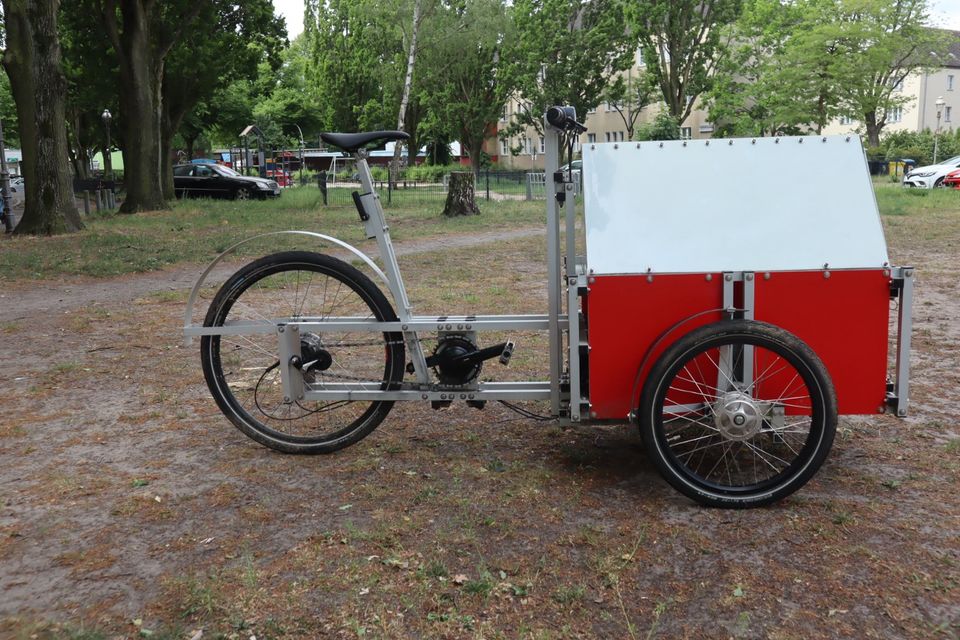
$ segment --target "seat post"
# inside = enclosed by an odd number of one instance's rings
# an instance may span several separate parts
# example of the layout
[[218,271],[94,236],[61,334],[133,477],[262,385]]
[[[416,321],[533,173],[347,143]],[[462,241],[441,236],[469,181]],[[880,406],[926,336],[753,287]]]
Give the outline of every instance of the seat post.
[[[384,270],[392,294],[398,306],[397,315],[402,323],[410,322],[413,317],[413,310],[406,292],[382,206],[378,195],[375,190],[372,174],[364,150],[358,150],[356,154],[358,171],[363,192],[360,197],[365,211],[371,218],[365,223],[368,235],[376,239]],[[429,374],[422,348],[415,332],[404,332],[404,337],[418,382],[422,384],[429,384]]]

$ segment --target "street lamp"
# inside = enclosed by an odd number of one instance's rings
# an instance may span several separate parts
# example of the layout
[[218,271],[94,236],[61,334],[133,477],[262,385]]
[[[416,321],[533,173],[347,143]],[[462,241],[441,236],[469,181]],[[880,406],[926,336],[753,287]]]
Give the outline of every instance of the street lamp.
[[[103,154],[104,160],[104,166],[105,178],[112,181],[112,157],[111,148],[110,125],[112,120],[112,116],[108,109],[105,108],[101,115],[106,131],[106,143]],[[110,208],[114,208],[112,187],[107,190],[107,196],[108,200],[107,205]]]
[[943,109],[945,102],[942,96],[939,96],[935,102],[936,108],[936,120],[935,141],[933,159],[933,163],[937,164],[938,148],[938,143],[940,128],[940,123]]
[[299,143],[300,149],[300,178],[299,176],[300,185],[303,186],[304,185],[303,174],[304,155],[305,147],[305,143],[302,131],[298,124],[294,123],[294,126],[296,126],[300,135]]
[[112,155],[110,151],[111,147],[110,125],[112,120],[112,116],[108,109],[104,109],[101,115],[106,131],[106,146],[104,152],[104,158],[105,176],[109,179],[112,175]]

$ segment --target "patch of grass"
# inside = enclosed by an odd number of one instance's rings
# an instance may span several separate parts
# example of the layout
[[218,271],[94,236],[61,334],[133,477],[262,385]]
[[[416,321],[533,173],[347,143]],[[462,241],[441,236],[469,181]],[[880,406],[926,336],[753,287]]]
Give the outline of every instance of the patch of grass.
[[[0,281],[24,279],[48,279],[66,275],[109,277],[127,273],[152,271],[176,264],[207,262],[236,242],[259,234],[292,229],[302,229],[331,235],[354,244],[364,244],[365,234],[352,203],[323,206],[318,188],[305,187],[285,191],[279,199],[264,201],[185,200],[177,202],[168,210],[126,215],[107,213],[86,218],[84,231],[49,238],[12,236],[0,241]],[[394,238],[399,240],[541,224],[544,203],[518,201],[482,202],[482,215],[450,219],[440,215],[444,203],[398,202],[385,212]],[[243,246],[236,253],[240,256],[258,256],[273,251],[317,246],[317,241],[297,236],[273,236]],[[175,301],[175,293],[165,294],[160,294],[160,301]]]
[[462,589],[467,593],[481,596],[485,598],[493,591],[495,584],[493,577],[487,570],[483,569],[479,571],[479,578],[465,582]]
[[568,605],[573,604],[582,600],[586,593],[586,588],[582,585],[561,586],[553,593],[552,598],[554,602],[563,605]]

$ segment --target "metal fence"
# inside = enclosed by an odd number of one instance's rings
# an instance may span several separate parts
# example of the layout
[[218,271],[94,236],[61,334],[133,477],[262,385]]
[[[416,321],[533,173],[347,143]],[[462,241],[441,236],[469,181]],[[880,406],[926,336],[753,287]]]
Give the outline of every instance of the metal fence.
[[[514,171],[485,171],[480,172],[475,184],[476,196],[480,200],[495,201],[514,200],[519,201],[541,199],[545,197],[542,172]],[[422,180],[376,181],[375,186],[384,207],[408,204],[427,204],[442,203],[446,201],[449,173],[438,181]],[[328,183],[326,205],[353,205],[352,192],[361,188],[358,182],[338,181],[334,183]],[[539,187],[532,187],[531,179],[535,180],[539,179]]]

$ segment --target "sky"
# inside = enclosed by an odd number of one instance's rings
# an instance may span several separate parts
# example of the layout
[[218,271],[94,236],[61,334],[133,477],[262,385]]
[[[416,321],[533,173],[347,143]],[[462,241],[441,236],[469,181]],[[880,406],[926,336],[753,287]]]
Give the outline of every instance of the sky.
[[[303,31],[303,22],[304,0],[272,0],[276,13],[284,17],[287,23],[288,37],[291,41]],[[960,5],[960,0],[956,0],[954,3]],[[960,7],[956,10],[960,13]]]
[[930,7],[931,21],[934,26],[960,30],[960,0],[930,0]]
[[[931,21],[934,26],[960,30],[960,0],[930,0],[930,7]],[[303,0],[272,0],[278,14],[283,15],[287,22],[288,36],[290,41],[303,31]]]

